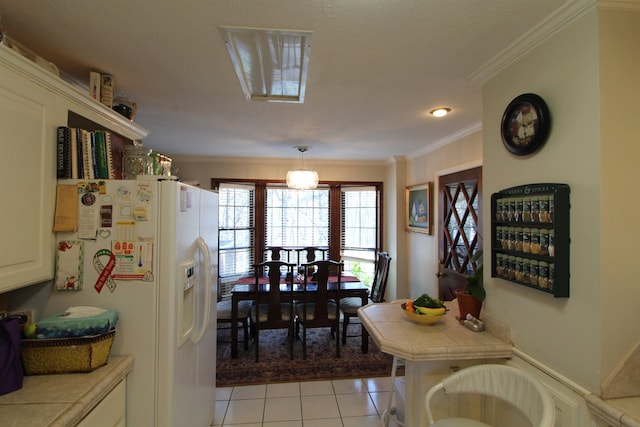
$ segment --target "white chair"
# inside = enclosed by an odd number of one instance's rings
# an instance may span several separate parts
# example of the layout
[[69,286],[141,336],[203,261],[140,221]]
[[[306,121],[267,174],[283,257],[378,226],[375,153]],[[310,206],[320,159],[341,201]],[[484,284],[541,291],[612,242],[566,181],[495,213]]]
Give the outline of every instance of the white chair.
[[463,369],[450,375],[434,386],[427,393],[425,399],[427,418],[430,427],[487,427],[487,424],[473,420],[461,418],[448,418],[434,421],[431,408],[431,398],[442,389],[445,394],[474,393],[497,397],[511,404],[520,410],[530,422],[533,427],[553,427],[555,418],[555,407],[553,399],[543,385],[530,375],[518,369],[508,366],[493,364],[485,364]]

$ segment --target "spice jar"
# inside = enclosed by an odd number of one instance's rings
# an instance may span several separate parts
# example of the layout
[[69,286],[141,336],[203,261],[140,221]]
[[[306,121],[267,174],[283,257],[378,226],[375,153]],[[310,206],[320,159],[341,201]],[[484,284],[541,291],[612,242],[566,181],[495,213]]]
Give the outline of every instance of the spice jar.
[[515,198],[515,207],[514,220],[517,222],[523,221],[523,200],[520,196],[520,198]]
[[555,233],[553,229],[550,229],[548,235],[548,250],[549,256],[555,256]]
[[503,219],[503,205],[504,199],[501,198],[496,200],[496,210],[495,217],[497,221],[502,221]]
[[550,290],[554,290],[555,284],[555,264],[553,263],[549,263],[548,276],[548,285]]
[[539,222],[546,222],[544,223],[550,222],[549,215],[549,195],[542,195],[540,196],[539,205]]
[[530,253],[531,251],[531,228],[525,227],[522,230],[522,251],[525,253]]
[[546,289],[549,287],[548,282],[548,278],[549,270],[548,263],[544,261],[540,261],[539,263],[538,274],[538,286],[541,288]]
[[536,260],[532,260],[530,261],[529,270],[529,283],[530,283],[537,286],[538,284],[539,262]]
[[516,257],[515,272],[515,279],[519,281],[523,281],[523,258],[521,257]]
[[549,254],[548,250],[549,230],[545,229],[540,229],[539,238],[540,249],[539,254],[543,255],[547,255]]
[[524,197],[523,200],[523,208],[522,213],[523,221],[526,222],[530,222],[531,220],[531,197]]
[[539,196],[532,196],[531,199],[531,208],[530,206],[531,212],[531,222],[538,222],[539,220]]
[[539,234],[540,230],[536,228],[532,228],[531,231],[530,237],[531,245],[531,253],[534,254],[540,254],[540,239],[539,241],[540,236]]
[[521,227],[516,227],[515,230],[515,240],[514,249],[519,252],[523,252],[523,228]]

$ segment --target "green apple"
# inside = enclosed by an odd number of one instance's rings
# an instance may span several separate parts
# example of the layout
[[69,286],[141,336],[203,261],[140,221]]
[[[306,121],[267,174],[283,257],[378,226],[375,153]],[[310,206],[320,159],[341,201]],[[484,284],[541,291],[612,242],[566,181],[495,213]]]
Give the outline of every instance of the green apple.
[[25,326],[24,330],[24,334],[25,338],[30,339],[34,339],[36,338],[36,334],[37,324],[35,323],[30,323]]

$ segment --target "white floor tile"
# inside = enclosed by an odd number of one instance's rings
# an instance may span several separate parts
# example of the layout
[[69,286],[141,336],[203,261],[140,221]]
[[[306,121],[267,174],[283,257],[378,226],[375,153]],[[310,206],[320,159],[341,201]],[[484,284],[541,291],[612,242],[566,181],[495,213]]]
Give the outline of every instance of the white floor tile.
[[300,387],[299,383],[282,383],[278,384],[267,384],[266,398],[279,397],[285,397],[300,396]]
[[222,425],[228,404],[228,400],[225,401],[221,400],[217,400],[215,403],[215,407],[214,420],[213,425],[216,426],[220,426]]
[[306,420],[304,420],[304,427],[343,427],[342,419],[338,418],[333,418],[329,419]]
[[377,415],[376,408],[371,399],[368,393],[357,393],[353,394],[342,394],[337,397],[338,404],[341,416],[343,417],[363,416],[368,415]]
[[[379,427],[381,423],[379,416],[386,409],[390,386],[390,377],[384,378],[352,379],[320,381],[229,387],[224,387],[216,389],[215,416],[213,427],[373,427]],[[390,427],[398,427],[394,423],[390,423]]]
[[265,403],[264,422],[285,421],[302,420],[301,406],[300,397],[286,397],[268,398]]
[[[264,422],[261,427],[303,427],[303,424],[301,420],[296,420],[298,421],[284,421],[268,422]],[[306,427],[306,423],[305,422],[305,427]],[[341,424],[340,427],[342,427]]]
[[380,377],[378,378],[371,378],[363,380],[369,392],[373,392],[390,391],[391,389],[391,381],[390,377]]
[[[373,401],[378,413],[378,414],[382,414],[386,410],[390,393],[391,392],[386,391],[380,392],[370,393],[370,396]],[[392,402],[393,407],[394,402]],[[395,401],[395,396],[394,399]]]
[[366,392],[365,383],[360,379],[344,379],[340,380],[333,380],[332,382],[335,394],[360,393]]
[[223,423],[224,426],[246,423],[260,423],[263,421],[264,411],[265,399],[245,399],[241,400],[230,400]]
[[369,415],[371,416],[349,417],[342,419],[343,423],[343,427],[381,427],[381,421],[377,416]]
[[231,396],[231,400],[248,399],[265,398],[267,385],[250,385],[248,386],[238,386],[233,388],[233,391]]
[[329,418],[339,418],[340,415],[335,395],[321,395],[319,396],[304,396],[301,398],[302,404],[302,411],[303,421],[312,419]]
[[221,400],[219,401],[226,400],[230,400],[230,397],[233,390],[233,387],[222,387],[216,389],[216,401]]
[[328,380],[324,381],[315,381],[303,382],[299,383],[302,396],[318,395],[333,395],[334,393],[332,382],[333,381]]

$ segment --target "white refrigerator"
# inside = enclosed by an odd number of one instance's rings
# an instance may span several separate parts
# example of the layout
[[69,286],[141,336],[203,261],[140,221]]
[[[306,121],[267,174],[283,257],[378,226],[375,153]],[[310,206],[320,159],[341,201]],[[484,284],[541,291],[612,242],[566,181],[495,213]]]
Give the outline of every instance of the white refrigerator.
[[[71,306],[92,306],[119,312],[111,355],[134,355],[134,368],[127,378],[126,422],[130,426],[182,426],[203,427],[212,425],[215,403],[217,254],[218,194],[172,180],[141,176],[136,180],[59,180],[56,210],[56,227],[63,228],[74,220],[69,221],[68,214],[73,214],[73,202],[78,204],[76,232],[57,232],[57,265],[53,291],[48,301],[45,315],[62,312]],[[71,191],[79,191],[75,202]]]

